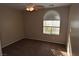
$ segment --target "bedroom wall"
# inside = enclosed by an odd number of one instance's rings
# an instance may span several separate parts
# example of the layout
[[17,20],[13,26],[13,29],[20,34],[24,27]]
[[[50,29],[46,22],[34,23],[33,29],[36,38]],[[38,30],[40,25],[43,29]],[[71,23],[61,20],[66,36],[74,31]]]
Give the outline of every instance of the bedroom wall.
[[72,51],[72,55],[79,56],[79,7],[78,9],[79,5],[79,4],[72,4],[71,8],[70,9],[70,17],[69,17],[71,29],[70,36],[71,45]]
[[23,16],[24,18],[23,12],[21,12],[15,9],[7,7],[0,7],[0,15],[1,29],[0,27],[1,31],[1,41],[2,47],[4,47],[19,40],[24,38],[24,21]]
[[[26,38],[38,40],[51,42],[65,44],[67,44],[67,27],[68,15],[69,17],[68,13],[69,7],[67,6],[63,7],[59,7],[47,9],[42,9],[37,11],[31,12],[25,12],[25,36]],[[43,22],[42,24],[43,20],[43,17],[46,12],[50,10],[56,10],[60,15],[61,20],[60,18],[61,22],[60,36],[59,34],[59,36],[53,35],[47,35],[43,34],[43,30],[42,32],[43,28],[42,29],[43,25]]]

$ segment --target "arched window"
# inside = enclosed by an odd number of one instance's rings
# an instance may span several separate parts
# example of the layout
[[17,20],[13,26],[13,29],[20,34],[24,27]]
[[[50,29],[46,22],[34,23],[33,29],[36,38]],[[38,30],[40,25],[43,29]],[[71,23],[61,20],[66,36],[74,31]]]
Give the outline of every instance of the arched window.
[[59,35],[60,31],[60,17],[59,13],[53,10],[51,10],[45,13],[47,14],[44,15],[43,22],[43,34],[52,34]]

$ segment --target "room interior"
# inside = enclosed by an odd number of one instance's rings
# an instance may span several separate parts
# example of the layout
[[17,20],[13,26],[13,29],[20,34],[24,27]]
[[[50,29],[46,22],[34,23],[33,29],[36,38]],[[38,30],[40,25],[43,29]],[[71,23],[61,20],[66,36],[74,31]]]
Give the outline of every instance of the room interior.
[[79,23],[79,15],[78,17],[79,13],[78,11],[79,9],[79,4],[77,3],[72,4],[74,3],[3,3],[1,4],[0,2],[0,25],[1,23],[0,28],[1,28],[0,31],[0,55],[3,56],[78,56],[79,54],[78,48],[79,30],[78,21]]

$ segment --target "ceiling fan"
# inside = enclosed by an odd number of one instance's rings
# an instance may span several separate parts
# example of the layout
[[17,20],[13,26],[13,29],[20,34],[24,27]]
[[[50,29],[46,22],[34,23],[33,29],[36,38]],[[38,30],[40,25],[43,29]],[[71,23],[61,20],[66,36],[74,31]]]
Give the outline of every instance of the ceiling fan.
[[26,7],[26,11],[31,11],[29,12],[34,11],[36,11],[45,7],[42,5],[38,5],[34,3],[28,3]]

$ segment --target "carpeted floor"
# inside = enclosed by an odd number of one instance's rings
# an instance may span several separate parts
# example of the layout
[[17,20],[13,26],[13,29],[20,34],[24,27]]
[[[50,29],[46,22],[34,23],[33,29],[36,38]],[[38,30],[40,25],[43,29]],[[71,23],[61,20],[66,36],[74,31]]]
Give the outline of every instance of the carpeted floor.
[[3,51],[3,56],[66,56],[67,54],[66,48],[65,45],[58,44],[45,42],[41,41],[34,40],[28,39],[24,39],[22,40],[21,40],[6,47],[2,49]]

